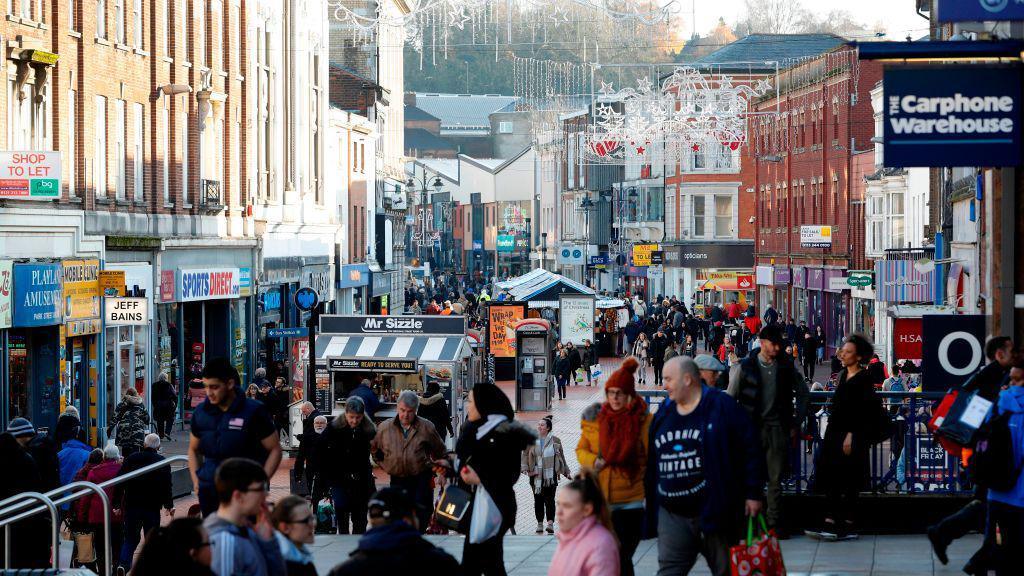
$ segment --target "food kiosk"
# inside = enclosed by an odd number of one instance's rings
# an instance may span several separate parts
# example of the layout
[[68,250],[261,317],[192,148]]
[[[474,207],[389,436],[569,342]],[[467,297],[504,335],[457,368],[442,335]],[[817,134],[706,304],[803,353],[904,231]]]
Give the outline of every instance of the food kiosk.
[[315,395],[310,399],[321,412],[336,415],[342,413],[349,394],[364,379],[368,379],[381,404],[373,419],[379,421],[396,415],[398,394],[407,389],[421,395],[429,382],[437,382],[452,412],[453,425],[457,430],[462,418],[462,408],[472,351],[467,342],[464,316],[389,316],[321,315],[315,343],[317,372]]
[[516,344],[516,410],[521,411],[550,411],[553,394],[552,377],[553,373],[552,352],[554,345],[554,339],[550,324],[547,320],[533,318],[521,320],[515,324]]

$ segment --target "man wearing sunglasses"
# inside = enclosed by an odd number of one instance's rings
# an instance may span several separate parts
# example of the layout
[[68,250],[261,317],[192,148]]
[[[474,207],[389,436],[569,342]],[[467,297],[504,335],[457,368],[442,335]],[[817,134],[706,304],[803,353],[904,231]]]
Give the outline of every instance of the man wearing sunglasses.
[[215,486],[219,505],[217,511],[205,520],[204,525],[209,533],[212,556],[211,570],[219,576],[286,576],[285,564],[275,537],[266,500],[269,489],[269,481],[265,470],[257,462],[243,458],[229,458],[218,467],[215,474]]

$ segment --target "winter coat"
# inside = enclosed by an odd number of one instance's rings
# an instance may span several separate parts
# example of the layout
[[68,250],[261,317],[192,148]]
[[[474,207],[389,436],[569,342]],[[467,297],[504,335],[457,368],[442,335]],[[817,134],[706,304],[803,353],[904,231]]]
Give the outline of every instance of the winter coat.
[[877,424],[877,415],[881,408],[881,400],[874,388],[872,378],[867,369],[863,369],[850,379],[847,372],[844,368],[839,374],[839,380],[831,404],[828,423],[821,447],[818,470],[816,480],[819,486],[828,486],[834,482],[840,482],[834,475],[850,473],[850,467],[842,464],[842,459],[848,457],[841,452],[846,435],[852,433],[852,453],[848,458],[854,458],[854,472],[859,478],[862,486],[867,480],[869,469],[869,453],[870,443],[867,438]]
[[177,405],[177,396],[171,383],[165,380],[159,380],[153,384],[152,393],[152,402],[154,412],[160,415],[173,415]]
[[556,535],[558,544],[548,570],[548,576],[619,576],[620,570],[618,544],[613,534],[599,522],[592,514],[584,519],[570,531],[559,531]]
[[[1014,457],[1019,467],[1024,459],[1024,387],[1016,386],[1011,386],[1006,390],[1001,392],[998,399],[997,409],[999,414],[1009,414],[1008,424],[1012,442]],[[990,488],[988,494],[989,500],[1013,506],[1019,508],[1024,508],[1024,474],[1019,474],[1015,485],[1008,490],[995,490]]]
[[650,340],[643,340],[637,339],[633,345],[632,351],[632,355],[639,359],[645,359],[648,357],[648,353],[650,346]]
[[123,450],[130,449],[138,450],[142,448],[151,419],[143,404],[143,398],[136,396],[129,396],[125,395],[116,407],[114,417],[107,427],[108,438],[116,427],[115,444]]
[[431,422],[421,417],[415,419],[407,436],[403,432],[397,416],[382,423],[371,443],[370,448],[372,456],[390,476],[408,477],[431,471],[432,467],[431,460],[445,456],[446,448]]
[[564,358],[560,355],[555,359],[554,376],[568,379],[571,375],[571,367],[568,358]]
[[522,452],[536,441],[537,436],[536,432],[522,423],[514,420],[501,422],[480,438],[476,437],[477,431],[487,420],[476,422],[468,422],[460,435],[456,450],[460,467],[466,463],[477,473],[483,486],[491,497],[502,516],[501,535],[515,524],[517,503],[513,487],[520,477]]
[[[315,408],[311,413],[302,420],[302,432],[299,438],[300,442],[298,453],[295,460],[294,468],[301,471],[306,470],[307,464],[311,459],[311,454],[316,434],[314,428],[314,421],[317,417],[323,415]],[[311,479],[311,475],[307,474],[307,479]]]
[[54,435],[58,450],[62,449],[65,442],[74,438],[80,440],[84,440],[84,432],[81,427],[80,419],[74,415],[65,413],[59,417],[55,428]]
[[458,575],[461,571],[459,564],[451,555],[422,538],[418,531],[404,521],[398,521],[373,528],[360,538],[357,547],[350,555],[348,560],[332,569],[328,576],[373,576],[421,574],[426,575]]
[[[173,508],[172,482],[170,466],[165,466],[120,484],[115,491],[115,501],[121,501],[123,496],[124,507],[136,510],[158,511],[161,506],[167,509]],[[124,459],[117,476],[122,476],[150,465],[163,461],[164,457],[155,450],[146,448],[128,456]]]
[[[79,525],[88,524],[89,499],[93,496],[89,495],[72,502],[72,518],[75,523]],[[82,481],[86,481],[89,474],[97,465],[92,465],[87,462],[75,474],[72,479],[73,482]],[[25,490],[30,490],[34,488],[28,488]]]
[[[637,440],[640,444],[638,476],[632,477],[625,471],[617,467],[605,466],[597,475],[598,483],[608,503],[612,505],[636,502],[644,499],[644,487],[642,481],[647,460],[648,444],[648,432],[651,421],[651,414],[645,414],[640,436]],[[582,432],[576,451],[579,466],[592,469],[597,458],[601,456],[599,415],[602,404],[596,403],[583,410],[581,425]]]
[[597,363],[595,351],[593,347],[584,346],[579,348],[578,349],[580,353],[582,366],[586,369]]
[[324,483],[329,486],[338,485],[350,490],[370,490],[373,480],[370,459],[370,446],[377,433],[377,429],[372,420],[364,416],[357,429],[350,427],[344,415],[339,415],[331,423],[321,436],[324,440],[317,442],[316,446],[323,447],[324,453],[317,456],[315,463]]
[[92,448],[79,440],[72,439],[65,442],[64,446],[58,454],[58,459],[60,466],[60,485],[62,486],[72,482],[75,475],[86,463],[91,452]]
[[652,361],[656,365],[660,365],[664,363],[665,350],[669,347],[670,341],[668,337],[664,335],[658,336],[657,334],[652,338],[649,350],[649,355]]
[[40,480],[34,489],[44,493],[60,487],[60,464],[55,443],[51,437],[38,433],[25,448],[34,461]]
[[375,392],[369,387],[360,384],[349,392],[348,397],[356,396],[363,400],[365,407],[365,416],[372,418],[380,406],[380,401]]
[[[90,470],[86,478],[88,482],[98,484],[114,478],[119,474],[122,462],[115,460],[105,460]],[[93,494],[84,497],[87,503],[86,508],[86,521],[91,524],[103,524],[103,503],[99,497]],[[122,508],[121,503],[115,500],[115,487],[108,487],[104,489],[109,499],[112,509],[120,511]],[[121,523],[121,516],[111,511],[111,522]]]
[[[779,354],[775,361],[778,366],[776,374],[776,399],[774,404],[778,412],[782,428],[787,430],[804,422],[809,401],[809,392],[806,384],[791,359],[783,354]],[[729,382],[728,391],[748,413],[757,428],[761,427],[761,398],[762,390],[760,369],[758,365],[760,348],[756,348],[740,361],[738,369],[732,371],[732,377]],[[795,411],[787,408],[795,404]]]
[[[765,477],[763,448],[750,418],[735,400],[724,392],[702,385],[702,398],[696,409],[706,424],[702,442],[706,495],[700,518],[701,527],[705,533],[720,533],[730,537],[736,534],[742,518],[745,499],[762,500]],[[658,476],[657,453],[652,450],[649,454],[644,482],[648,496],[645,518],[646,529],[644,537],[651,538],[657,536],[657,519],[659,507],[657,486]],[[671,411],[676,411],[676,404],[670,400],[662,403],[649,428],[649,442],[654,445],[662,435],[671,434],[667,419]]]
[[434,425],[435,429],[442,441],[446,440],[449,434],[454,434],[454,430],[451,423],[451,411],[444,397],[440,392],[428,397],[421,398],[418,413],[419,416],[428,420]]
[[[543,449],[540,438],[534,444],[523,451],[521,461],[521,470],[522,474],[528,475],[537,471],[538,465],[543,462]],[[565,458],[563,446],[561,440],[557,437],[549,434],[554,453],[554,464],[553,477],[556,485],[560,476],[570,476],[570,470]]]
[[276,537],[266,541],[256,534],[255,530],[249,527],[241,527],[222,519],[215,513],[206,518],[204,525],[209,534],[210,545],[212,560],[211,567],[218,576],[287,576],[285,565]]
[[570,369],[574,372],[579,369],[582,365],[582,360],[579,348],[572,347],[567,355],[570,363]]

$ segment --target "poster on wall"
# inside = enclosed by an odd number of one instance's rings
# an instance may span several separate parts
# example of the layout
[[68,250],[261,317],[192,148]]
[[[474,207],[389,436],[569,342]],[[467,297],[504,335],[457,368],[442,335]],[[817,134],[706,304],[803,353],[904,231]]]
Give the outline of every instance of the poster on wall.
[[13,281],[13,260],[0,260],[0,329],[8,328],[12,326],[12,303]]
[[559,295],[560,329],[559,334],[561,343],[572,343],[579,346],[584,344],[584,340],[594,341],[595,295],[567,295]]
[[491,356],[502,358],[516,357],[516,340],[514,327],[515,323],[526,317],[526,304],[522,303],[510,304],[491,302],[488,307],[488,351]]

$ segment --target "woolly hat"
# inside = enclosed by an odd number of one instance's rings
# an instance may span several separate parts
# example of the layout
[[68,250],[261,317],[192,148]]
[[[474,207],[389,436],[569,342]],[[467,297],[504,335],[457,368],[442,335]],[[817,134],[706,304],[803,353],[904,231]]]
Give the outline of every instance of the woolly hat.
[[35,435],[35,431],[34,427],[30,421],[21,417],[17,417],[10,421],[6,431],[16,438]]
[[605,389],[614,388],[618,388],[630,396],[636,396],[634,375],[639,365],[638,359],[631,356],[626,358],[622,365],[607,378],[605,385]]

